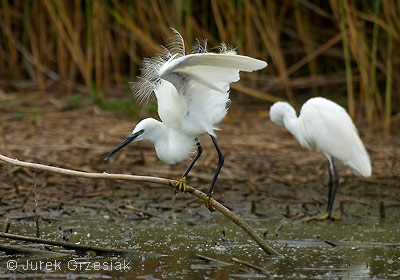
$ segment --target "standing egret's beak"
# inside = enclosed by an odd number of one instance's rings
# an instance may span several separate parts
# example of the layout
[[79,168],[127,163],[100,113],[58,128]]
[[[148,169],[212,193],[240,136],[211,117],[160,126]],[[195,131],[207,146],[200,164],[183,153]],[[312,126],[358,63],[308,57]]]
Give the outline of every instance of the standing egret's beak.
[[105,160],[109,159],[109,158],[121,149],[130,143],[134,140],[144,132],[143,128],[142,130],[139,131],[130,135],[117,147],[105,157]]

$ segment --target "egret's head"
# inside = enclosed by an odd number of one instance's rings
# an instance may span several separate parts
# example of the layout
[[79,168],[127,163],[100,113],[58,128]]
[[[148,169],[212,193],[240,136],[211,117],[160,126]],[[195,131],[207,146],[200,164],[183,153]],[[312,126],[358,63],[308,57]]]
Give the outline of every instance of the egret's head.
[[279,125],[283,126],[284,124],[284,118],[289,116],[290,117],[296,117],[296,113],[294,109],[291,105],[286,102],[275,102],[270,108],[270,113],[269,111],[270,119],[271,121]]
[[156,140],[158,129],[156,128],[159,128],[161,123],[160,122],[156,120],[151,118],[147,118],[140,121],[135,127],[131,134],[118,146],[111,152],[106,156],[105,161],[109,158],[124,147],[130,143],[134,141],[147,140],[154,141],[155,138]]
[[141,120],[135,127],[131,135],[137,135],[134,141],[147,140],[153,141],[154,136],[157,132],[159,128],[161,123],[158,121],[152,118],[148,118]]

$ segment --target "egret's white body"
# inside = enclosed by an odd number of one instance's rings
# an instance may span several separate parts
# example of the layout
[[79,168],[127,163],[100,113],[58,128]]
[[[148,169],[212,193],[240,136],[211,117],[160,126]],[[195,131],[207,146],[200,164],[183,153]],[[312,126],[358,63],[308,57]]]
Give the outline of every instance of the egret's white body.
[[330,162],[332,157],[353,169],[357,175],[361,175],[366,177],[371,175],[371,165],[369,157],[354,125],[350,117],[343,107],[325,98],[317,97],[309,99],[302,107],[298,118],[292,106],[285,102],[278,102],[273,105],[270,110],[270,118],[274,123],[285,126],[292,135],[297,139],[301,146],[309,149],[313,149],[324,154]]
[[[294,108],[285,102],[278,102],[273,104],[270,109],[270,120],[277,124],[285,126],[290,133],[297,139],[301,146],[309,149],[313,149],[324,154],[327,158],[330,164],[330,171],[336,172],[334,165],[336,159],[345,165],[350,166],[353,170],[355,174],[367,177],[371,175],[371,165],[369,157],[354,125],[350,117],[343,107],[325,98],[317,97],[309,99],[302,107],[298,118]],[[330,172],[330,184],[332,180]],[[334,195],[331,203],[333,204]]]
[[[225,45],[221,45],[219,53],[209,53],[197,42],[193,53],[186,55],[183,40],[179,33],[174,30],[176,42],[167,49],[164,54],[155,58],[144,60],[144,68],[138,82],[132,83],[132,89],[139,99],[148,100],[154,93],[157,99],[158,107],[158,112],[161,122],[154,119],[145,119],[139,122],[134,129],[129,139],[123,142],[119,147],[109,154],[107,158],[132,141],[143,140],[148,140],[154,143],[158,158],[167,163],[176,163],[187,159],[197,143],[200,155],[202,150],[196,137],[204,133],[210,134],[220,157],[220,162],[222,156],[216,144],[214,131],[227,113],[227,105],[229,101],[229,84],[240,80],[239,71],[245,71],[249,72],[261,69],[267,66],[266,62],[245,56],[237,55],[234,50],[228,50]],[[192,164],[183,177],[185,177],[193,164]]]

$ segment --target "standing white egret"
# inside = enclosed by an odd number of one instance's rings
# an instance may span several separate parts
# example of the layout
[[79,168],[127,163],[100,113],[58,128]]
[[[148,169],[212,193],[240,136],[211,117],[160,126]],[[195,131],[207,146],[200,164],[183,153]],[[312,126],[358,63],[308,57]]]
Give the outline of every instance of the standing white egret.
[[319,217],[314,217],[310,219],[324,220],[329,218],[334,219],[339,219],[339,217],[332,215],[332,209],[336,192],[339,184],[339,177],[335,165],[335,160],[339,161],[345,165],[350,166],[355,174],[367,177],[371,175],[371,165],[369,157],[362,142],[359,137],[358,132],[351,119],[344,108],[329,100],[321,97],[310,98],[302,107],[298,118],[294,108],[286,102],[277,102],[272,105],[270,109],[270,120],[279,125],[284,125],[289,132],[297,139],[301,146],[309,149],[313,149],[324,154],[327,158],[329,162],[328,170],[329,174],[329,186],[327,214]]
[[131,134],[122,143],[106,156],[106,160],[132,141],[147,140],[153,142],[158,157],[161,161],[172,164],[186,160],[197,144],[197,154],[175,187],[175,192],[181,191],[186,192],[186,178],[195,163],[202,153],[202,148],[197,137],[205,132],[209,134],[219,156],[218,164],[207,194],[206,205],[212,211],[210,200],[214,185],[224,161],[223,156],[217,144],[214,131],[218,123],[222,121],[227,113],[229,100],[229,84],[240,80],[239,71],[245,71],[249,72],[261,69],[267,66],[266,62],[245,56],[237,55],[235,51],[227,48],[225,44],[221,44],[219,53],[208,53],[206,49],[206,41],[204,48],[197,40],[191,54],[185,55],[184,38],[174,29],[175,41],[166,48],[164,54],[154,58],[144,60],[144,66],[141,77],[131,87],[137,97],[142,100],[149,100],[155,94],[158,104],[158,113],[162,122],[151,118],[144,119],[138,123]]

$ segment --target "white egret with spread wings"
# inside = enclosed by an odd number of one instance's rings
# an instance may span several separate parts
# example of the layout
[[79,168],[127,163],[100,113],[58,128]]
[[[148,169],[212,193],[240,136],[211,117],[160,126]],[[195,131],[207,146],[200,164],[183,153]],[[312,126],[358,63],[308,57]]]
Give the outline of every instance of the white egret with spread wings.
[[132,86],[134,93],[139,99],[146,100],[151,98],[154,92],[157,99],[158,107],[158,112],[161,122],[152,118],[144,119],[137,124],[133,131],[122,143],[106,156],[106,160],[132,141],[147,140],[153,142],[158,157],[161,161],[172,164],[180,162],[188,158],[197,145],[197,154],[175,187],[175,191],[186,191],[186,178],[203,151],[197,137],[205,132],[209,134],[218,154],[219,159],[214,175],[207,193],[206,206],[212,211],[210,200],[216,180],[223,164],[224,158],[217,144],[215,132],[218,123],[222,121],[227,113],[229,100],[229,88],[230,83],[239,81],[239,71],[245,71],[249,72],[261,69],[267,66],[266,62],[246,56],[239,55],[233,50],[227,48],[225,44],[220,45],[218,53],[209,53],[206,49],[206,41],[203,47],[197,40],[192,54],[185,54],[184,40],[177,31],[173,30],[175,37],[175,42],[164,49],[164,54],[154,58],[144,60],[144,66],[141,77]]

